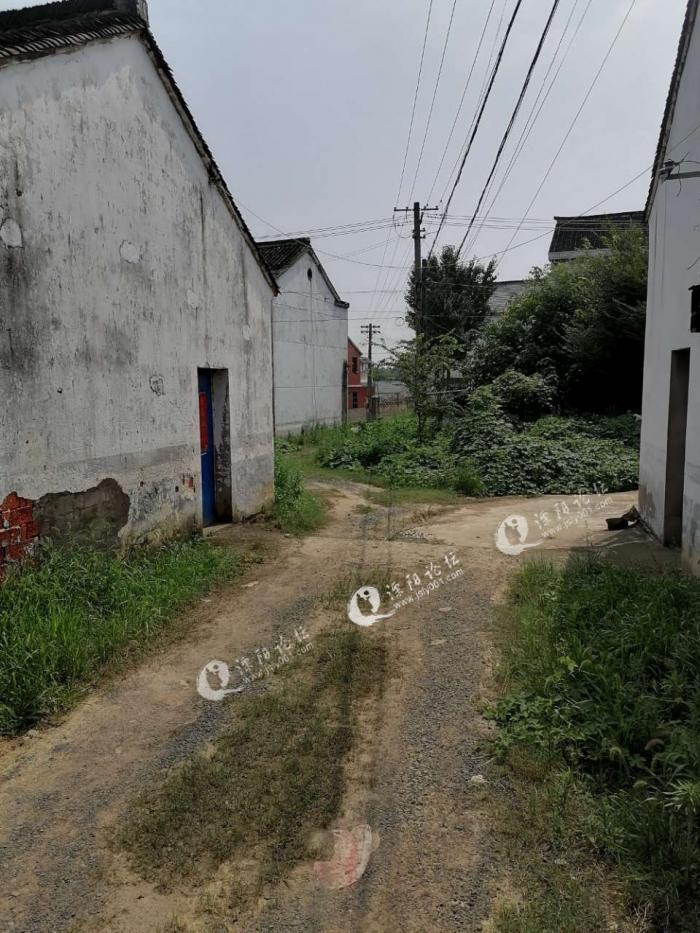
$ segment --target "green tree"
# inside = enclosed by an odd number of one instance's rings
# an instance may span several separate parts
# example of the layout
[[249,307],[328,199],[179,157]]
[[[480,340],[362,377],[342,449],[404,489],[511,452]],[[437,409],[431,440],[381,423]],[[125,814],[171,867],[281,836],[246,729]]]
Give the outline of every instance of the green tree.
[[416,332],[430,340],[450,334],[455,337],[465,349],[490,315],[489,301],[495,289],[496,275],[496,265],[494,261],[484,266],[474,259],[464,262],[459,259],[455,247],[446,245],[439,256],[432,254],[424,264],[423,274],[425,298],[424,314],[421,314],[421,295],[416,281],[415,270],[411,271],[406,299],[410,309],[407,315],[407,321]]
[[393,367],[409,390],[417,420],[417,432],[419,444],[424,442],[431,422],[437,427],[441,425],[446,415],[450,414],[453,406],[452,373],[460,348],[459,342],[450,334],[429,339],[424,335],[418,335],[414,340],[401,342],[391,350],[385,347],[391,358]]
[[540,375],[559,387],[558,405],[572,410],[610,412],[638,411],[641,403],[647,279],[647,240],[644,230],[610,231],[605,240],[610,252],[600,255],[592,250],[577,259],[532,272],[528,288],[510,303],[500,316],[486,323],[470,344],[465,364],[467,381],[471,388],[493,381],[509,369],[529,376]]

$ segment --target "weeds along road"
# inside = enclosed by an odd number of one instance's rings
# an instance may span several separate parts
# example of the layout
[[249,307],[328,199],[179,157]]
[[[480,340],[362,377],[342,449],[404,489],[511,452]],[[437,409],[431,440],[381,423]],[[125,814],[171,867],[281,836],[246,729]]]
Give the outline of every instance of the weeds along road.
[[[494,796],[503,791],[490,776],[489,728],[479,711],[493,693],[493,615],[509,576],[521,560],[543,552],[560,557],[579,547],[617,547],[645,554],[651,546],[633,530],[621,536],[604,532],[606,516],[619,515],[634,503],[633,493],[611,496],[606,508],[519,557],[500,554],[493,541],[498,526],[510,514],[534,515],[553,499],[471,501],[459,508],[402,505],[398,510],[369,505],[361,485],[342,483],[324,486],[333,508],[325,529],[302,541],[287,539],[261,525],[237,527],[225,534],[263,550],[268,558],[237,582],[222,588],[193,612],[190,635],[94,693],[58,725],[0,747],[0,929],[22,931],[259,931],[263,933],[302,931],[480,931],[512,882],[495,821]],[[229,662],[288,636],[304,625],[313,642],[336,628],[380,640],[387,660],[362,693],[352,694],[352,739],[342,763],[342,790],[330,828],[349,831],[335,836],[319,831],[282,876],[260,877],[262,842],[242,836],[235,858],[172,873],[168,882],[137,869],[115,840],[138,792],[163,785],[165,775],[207,749],[232,726],[238,696],[211,703],[196,693],[197,675],[212,658]],[[350,625],[342,608],[357,587],[417,589],[416,574],[426,592],[366,630]],[[189,811],[174,846],[187,855],[187,840],[197,835],[200,855],[203,827]],[[336,856],[347,842],[343,869],[366,868],[357,883],[339,888]],[[215,841],[231,801],[221,800],[221,811],[201,810]],[[294,669],[254,685],[253,692],[263,696],[284,675],[294,696]],[[452,578],[429,590],[429,569]],[[261,718],[248,737],[266,726]],[[315,671],[312,645],[308,671]]]

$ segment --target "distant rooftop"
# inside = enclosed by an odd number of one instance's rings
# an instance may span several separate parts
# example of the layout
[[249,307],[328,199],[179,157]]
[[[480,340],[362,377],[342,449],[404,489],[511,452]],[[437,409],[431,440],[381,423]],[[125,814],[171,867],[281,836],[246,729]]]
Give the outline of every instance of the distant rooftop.
[[641,228],[645,227],[644,211],[635,211],[605,214],[568,217],[555,217],[556,225],[549,251],[549,260],[555,260],[563,254],[573,254],[581,251],[588,246],[593,249],[606,249],[604,238],[611,228],[623,229],[634,228]]
[[279,276],[305,254],[309,254],[317,265],[326,283],[334,298],[337,307],[345,309],[349,308],[349,304],[341,299],[311,245],[310,239],[305,237],[289,238],[259,242],[257,244],[259,250],[265,261],[275,276]]

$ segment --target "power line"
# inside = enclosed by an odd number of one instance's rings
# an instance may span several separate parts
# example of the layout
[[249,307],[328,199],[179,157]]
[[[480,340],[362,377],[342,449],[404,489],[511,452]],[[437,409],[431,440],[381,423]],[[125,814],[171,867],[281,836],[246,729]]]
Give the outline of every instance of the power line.
[[[456,178],[446,205],[443,217],[446,217],[453,198],[462,176],[464,168],[475,138],[477,134],[501,64],[505,50],[517,16],[522,4],[522,0],[518,0],[510,20],[488,83],[487,89],[474,126]],[[441,221],[430,251],[429,256],[433,252],[444,223]]]
[[427,198],[428,203],[431,201],[433,192],[438,180],[462,110],[475,68],[495,5],[496,0],[491,0],[490,6],[484,26],[477,47],[463,90],[460,101],[437,171]]
[[450,172],[440,198],[440,202],[443,203],[453,178],[458,170],[471,133],[477,118],[479,109],[483,101],[492,67],[495,57],[508,4],[508,0],[503,0],[500,16],[493,39],[492,45],[476,104],[475,111],[466,134],[464,144],[460,147],[457,158]]
[[[475,232],[467,249],[468,254],[472,251],[482,230],[489,227],[488,219],[520,156],[531,134],[555,85],[592,4],[592,0],[588,0],[586,7],[575,28],[572,36],[546,92],[543,97],[545,86],[554,66],[565,37],[573,20],[580,0],[574,0],[570,15],[560,38],[549,66],[545,74],[539,91],[507,167],[496,191],[485,213],[484,220],[479,222],[477,231]],[[546,222],[551,225],[551,220]]]
[[434,0],[430,0],[429,5],[420,59],[417,79],[413,102],[409,129],[404,156],[400,181],[395,203],[399,203],[405,175],[405,173],[415,119],[415,115],[423,69],[426,48]]
[[[604,69],[631,14],[637,0],[631,0],[629,7],[582,101],[562,141],[525,212],[526,217],[540,194],[569,138]],[[506,248],[500,255],[510,250],[520,228],[513,234]]]
[[[415,119],[415,114],[422,76],[428,37],[434,0],[430,0],[428,8],[426,23],[421,51],[417,78],[413,101],[409,128],[398,189],[395,203],[399,203],[401,196],[412,135]],[[391,231],[385,243],[381,261],[381,266],[385,263],[387,251],[391,237]],[[376,280],[376,288],[378,289],[382,274],[381,267]],[[398,246],[398,241],[395,246],[391,261],[394,262]],[[389,273],[385,277],[385,281],[388,281]],[[370,303],[374,306],[374,298]]]
[[535,69],[539,60],[561,0],[554,0],[549,15],[527,72],[522,88],[497,152],[486,182],[477,203],[474,213],[463,238],[457,251],[458,257],[471,230],[482,205],[491,182],[497,170],[500,160],[521,108],[532,78]]
[[411,188],[409,195],[409,202],[413,195],[422,161],[432,119],[435,104],[443,70],[445,58],[451,33],[457,2],[457,0],[453,0],[450,18],[443,48],[432,99],[427,119],[425,131]]

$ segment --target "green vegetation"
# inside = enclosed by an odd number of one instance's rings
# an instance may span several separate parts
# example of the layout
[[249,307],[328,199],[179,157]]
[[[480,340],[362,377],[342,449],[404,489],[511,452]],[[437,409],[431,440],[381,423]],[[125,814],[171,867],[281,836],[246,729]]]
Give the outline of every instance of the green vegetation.
[[[568,791],[559,810],[548,810],[547,817],[561,834],[585,843],[614,866],[627,884],[630,896],[658,930],[691,931],[700,928],[700,740],[700,582],[678,575],[651,575],[645,571],[627,569],[589,560],[574,560],[562,570],[541,562],[525,565],[512,589],[507,612],[511,623],[504,648],[506,694],[491,712],[500,727],[498,746],[509,761],[537,762],[544,786],[565,785]],[[515,925],[502,930],[528,930],[536,927]]]
[[546,402],[564,411],[621,413],[640,410],[642,381],[648,251],[646,234],[639,229],[612,231],[604,238],[610,253],[603,255],[592,253],[572,261],[534,270],[524,293],[513,300],[501,314],[486,323],[469,341],[464,370],[467,386],[471,389],[490,383],[507,373],[539,378],[549,385],[553,396]]
[[265,884],[282,880],[298,861],[322,855],[313,849],[315,832],[329,827],[340,811],[344,786],[343,759],[352,746],[357,725],[355,705],[360,698],[380,694],[385,676],[385,649],[382,636],[347,626],[315,638],[311,652],[290,665],[269,692],[237,699],[232,707],[235,722],[207,754],[200,754],[147,792],[137,801],[119,833],[119,843],[130,852],[135,867],[144,877],[168,888],[183,878],[211,879],[221,864],[241,858],[249,867],[253,858],[256,869],[238,873],[234,888],[229,893],[230,910],[259,895]]
[[0,735],[17,733],[46,717],[69,707],[86,687],[111,664],[134,656],[176,621],[177,612],[220,580],[232,577],[242,566],[242,557],[230,550],[194,540],[147,552],[135,552],[127,558],[81,549],[66,551],[45,547],[36,563],[19,574],[10,574],[0,588]]
[[358,480],[396,489],[450,490],[467,496],[490,495],[569,494],[598,485],[614,492],[636,488],[638,473],[637,439],[640,427],[632,415],[603,419],[545,417],[531,424],[507,416],[492,387],[483,387],[472,394],[469,413],[452,419],[427,442],[419,443],[417,421],[411,414],[344,428],[328,429],[316,438],[317,446],[304,452],[306,467],[313,470],[313,463]]
[[326,508],[324,502],[305,488],[302,473],[279,448],[275,455],[275,498],[272,510],[272,518],[277,527],[286,533],[300,535],[311,532],[322,525],[326,516]]

